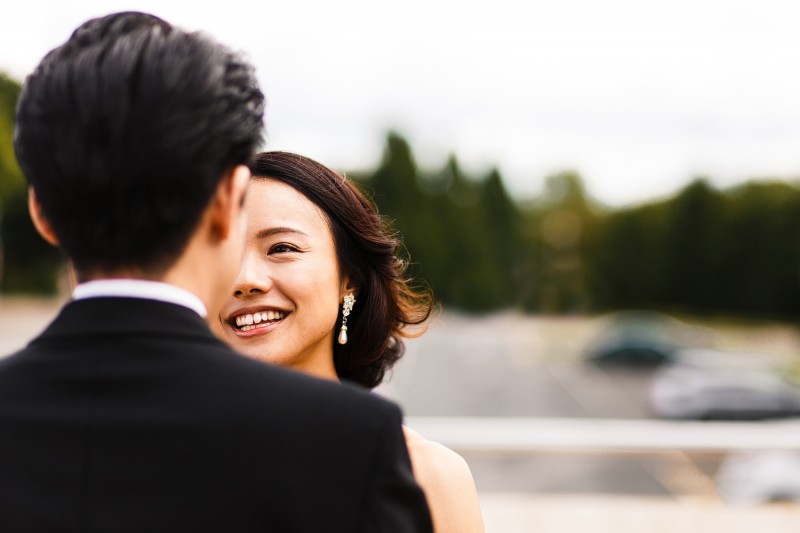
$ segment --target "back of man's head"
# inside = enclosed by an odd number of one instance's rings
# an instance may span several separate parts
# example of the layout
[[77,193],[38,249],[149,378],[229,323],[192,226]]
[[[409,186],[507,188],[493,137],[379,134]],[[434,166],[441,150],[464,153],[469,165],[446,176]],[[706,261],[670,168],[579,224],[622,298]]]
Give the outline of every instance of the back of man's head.
[[41,206],[42,213],[78,272],[107,272],[132,268],[156,277],[168,269],[181,254],[223,176],[237,165],[246,163],[262,140],[264,99],[251,66],[240,57],[203,34],[182,31],[155,16],[139,13],[119,13],[88,21],[75,30],[67,42],[50,52],[26,80],[17,108],[15,145],[18,161]]

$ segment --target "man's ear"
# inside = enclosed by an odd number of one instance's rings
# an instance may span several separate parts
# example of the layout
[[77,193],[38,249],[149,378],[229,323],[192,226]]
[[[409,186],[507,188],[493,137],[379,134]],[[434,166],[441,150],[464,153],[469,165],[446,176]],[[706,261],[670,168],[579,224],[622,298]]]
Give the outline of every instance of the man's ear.
[[28,205],[29,213],[35,228],[45,241],[54,246],[58,246],[58,239],[50,224],[45,217],[42,211],[41,205],[39,202],[34,189],[29,186],[28,191]]
[[220,181],[210,207],[210,215],[211,227],[216,238],[223,240],[229,236],[232,229],[238,222],[239,217],[244,207],[244,198],[251,175],[248,167],[244,165],[237,165]]

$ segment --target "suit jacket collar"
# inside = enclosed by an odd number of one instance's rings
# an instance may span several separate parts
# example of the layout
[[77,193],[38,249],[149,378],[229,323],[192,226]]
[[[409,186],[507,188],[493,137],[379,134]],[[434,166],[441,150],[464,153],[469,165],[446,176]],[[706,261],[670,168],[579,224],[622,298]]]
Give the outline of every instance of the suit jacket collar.
[[79,284],[73,291],[73,300],[98,297],[142,298],[183,305],[195,311],[202,317],[207,317],[207,311],[205,305],[197,295],[184,288],[161,281],[138,279],[96,279]]
[[77,336],[101,336],[126,334],[149,335],[188,336],[222,344],[213,335],[204,320],[193,311],[181,305],[137,298],[109,297],[74,300],[65,305],[54,320],[33,343]]

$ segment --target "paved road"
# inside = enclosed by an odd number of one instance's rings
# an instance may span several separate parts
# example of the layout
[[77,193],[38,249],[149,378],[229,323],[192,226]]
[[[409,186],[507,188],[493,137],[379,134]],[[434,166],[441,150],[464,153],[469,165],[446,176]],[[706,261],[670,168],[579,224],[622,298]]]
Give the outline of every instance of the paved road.
[[485,320],[454,315],[438,321],[424,336],[407,342],[407,352],[382,392],[400,402],[410,416],[479,416],[645,418],[649,416],[645,399],[650,376],[648,372],[601,368],[581,362],[582,349],[594,332],[586,320],[564,319],[523,320],[507,317],[492,317]]
[[[478,318],[450,313],[437,321],[422,337],[407,340],[407,353],[397,366],[390,380],[380,391],[400,402],[410,416],[486,416],[616,418],[629,419],[650,418],[647,393],[652,373],[648,371],[619,368],[600,368],[582,361],[582,352],[599,330],[599,321],[582,318],[521,317],[513,314],[504,314]],[[719,348],[761,352],[779,359],[797,358],[800,353],[800,330],[791,327],[765,324],[727,326],[705,331],[709,343]]]
[[[435,324],[424,336],[409,341],[407,353],[380,392],[398,401],[411,417],[524,417],[651,419],[647,404],[647,392],[651,375],[649,371],[599,368],[581,361],[582,349],[596,332],[588,321],[579,319],[525,319],[500,315],[483,319],[451,315]],[[627,494],[677,498],[698,497],[718,502],[713,476],[722,458],[721,453],[685,453],[679,452],[611,455],[564,453],[513,454],[464,452],[481,493],[520,492],[546,494]],[[787,350],[786,342],[797,340],[781,332],[779,349]],[[742,338],[760,338],[765,350],[771,347],[757,332]]]

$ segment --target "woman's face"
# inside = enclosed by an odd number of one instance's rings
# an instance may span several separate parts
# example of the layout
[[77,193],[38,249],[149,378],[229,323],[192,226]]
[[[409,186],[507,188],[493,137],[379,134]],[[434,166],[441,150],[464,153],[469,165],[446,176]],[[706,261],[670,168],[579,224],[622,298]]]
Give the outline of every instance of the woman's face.
[[247,241],[241,269],[230,296],[212,326],[216,333],[236,350],[257,359],[291,367],[323,377],[336,378],[333,362],[333,341],[339,306],[346,291],[347,280],[340,277],[333,237],[325,214],[313,203],[291,186],[273,179],[255,179],[250,182],[245,205],[248,218]]

